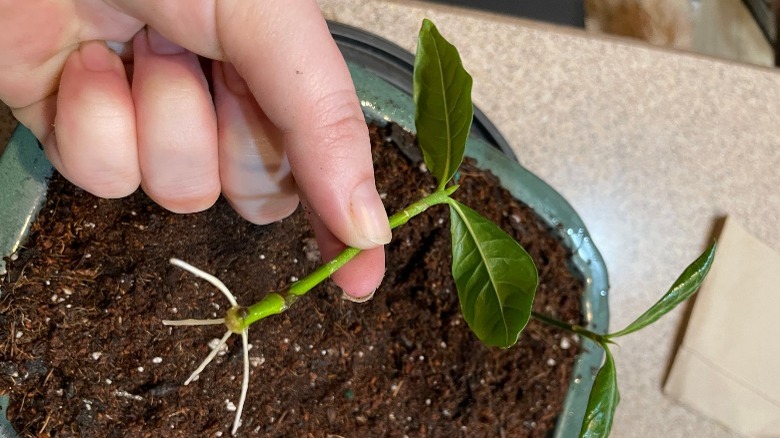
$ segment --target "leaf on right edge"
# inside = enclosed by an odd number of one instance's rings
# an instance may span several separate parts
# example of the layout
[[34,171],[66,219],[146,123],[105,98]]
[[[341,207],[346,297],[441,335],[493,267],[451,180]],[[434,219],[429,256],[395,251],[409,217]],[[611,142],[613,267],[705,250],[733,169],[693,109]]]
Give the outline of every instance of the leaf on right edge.
[[697,291],[706,277],[714,260],[716,248],[716,243],[713,243],[710,247],[701,254],[693,263],[689,265],[675,282],[667,293],[649,309],[623,330],[607,335],[607,339],[626,335],[639,330],[651,324],[673,309],[679,304],[687,299]]
[[459,202],[453,200],[449,203],[451,210],[452,258],[452,269],[464,318],[471,329],[483,343],[489,346],[510,347],[516,343],[519,335],[528,322],[538,280],[538,274],[532,258],[516,241],[493,223]]
[[608,437],[613,423],[615,411],[620,399],[618,390],[615,365],[614,360],[607,346],[602,344],[606,355],[605,361],[597,375],[590,393],[585,415],[580,433],[580,438],[597,438]]
[[439,189],[443,189],[458,169],[462,161],[473,116],[473,107],[471,99],[472,79],[463,66],[457,49],[442,36],[430,20],[425,19],[420,30],[415,60],[413,78],[415,110],[415,123],[418,141],[423,153],[425,164],[438,181]]

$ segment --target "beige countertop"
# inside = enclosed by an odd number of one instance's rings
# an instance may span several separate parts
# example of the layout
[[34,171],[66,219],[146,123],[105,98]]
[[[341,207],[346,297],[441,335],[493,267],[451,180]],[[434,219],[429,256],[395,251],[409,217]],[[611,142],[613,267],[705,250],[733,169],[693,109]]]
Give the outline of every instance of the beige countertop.
[[[465,65],[474,77],[474,101],[498,127],[515,150],[521,163],[556,188],[579,212],[606,260],[611,282],[610,302],[612,328],[623,327],[662,295],[687,264],[708,244],[715,221],[727,214],[737,218],[752,233],[780,252],[780,72],[652,48],[623,40],[601,38],[574,30],[414,2],[346,0],[319,0],[327,18],[371,31],[411,51],[423,16],[433,19],[442,33],[459,48]],[[665,398],[661,389],[683,313],[679,309],[646,331],[623,339],[615,352],[621,395],[613,437],[733,437],[725,428]]]
[[[780,73],[661,50],[619,40],[599,38],[574,30],[417,3],[352,0],[319,0],[326,17],[374,32],[411,51],[423,16],[433,19],[442,33],[460,49],[466,67],[474,77],[474,101],[498,127],[515,150],[521,163],[556,188],[578,210],[606,261],[611,279],[610,302],[613,328],[622,327],[649,306],[669,287],[679,272],[706,246],[715,222],[726,214],[736,217],[748,230],[771,246],[780,251]],[[647,331],[623,339],[615,353],[622,397],[613,431],[613,437],[728,437],[733,435],[717,424],[664,398],[661,388],[682,316],[678,310]],[[6,108],[0,108],[0,139],[5,143],[13,124],[5,120]]]

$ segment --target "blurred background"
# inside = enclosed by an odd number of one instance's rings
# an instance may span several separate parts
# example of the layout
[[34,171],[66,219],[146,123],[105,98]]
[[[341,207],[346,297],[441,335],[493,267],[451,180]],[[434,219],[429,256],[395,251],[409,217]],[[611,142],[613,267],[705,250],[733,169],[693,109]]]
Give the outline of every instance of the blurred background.
[[778,40],[777,36],[779,0],[479,0],[432,0],[438,3],[477,8],[489,11],[539,20],[586,29],[590,31],[643,40],[651,44],[679,49],[730,60],[764,66],[777,66]]

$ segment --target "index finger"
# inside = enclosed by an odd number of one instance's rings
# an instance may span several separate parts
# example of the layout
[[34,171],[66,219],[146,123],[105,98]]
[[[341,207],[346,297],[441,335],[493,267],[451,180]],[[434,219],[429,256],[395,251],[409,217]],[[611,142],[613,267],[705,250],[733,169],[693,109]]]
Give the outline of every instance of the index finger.
[[[315,2],[310,0],[296,1],[294,6],[288,1],[249,2],[238,0],[222,0],[216,3],[216,31],[225,56],[236,68],[245,80],[268,117],[282,133],[286,151],[297,183],[314,211],[332,233],[346,244],[361,248],[369,248],[388,243],[391,237],[387,216],[375,187],[371,154],[366,124],[345,62],[333,40]],[[257,30],[247,34],[246,29]]]

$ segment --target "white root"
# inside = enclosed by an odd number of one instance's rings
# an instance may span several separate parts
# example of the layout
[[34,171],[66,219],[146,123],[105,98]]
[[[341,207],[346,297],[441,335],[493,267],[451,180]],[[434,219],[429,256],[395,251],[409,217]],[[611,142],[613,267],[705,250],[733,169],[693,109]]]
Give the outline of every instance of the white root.
[[170,326],[195,326],[216,325],[225,324],[225,318],[219,318],[217,319],[195,319],[173,320],[162,320],[163,325]]
[[237,430],[241,424],[241,416],[247,395],[249,383],[249,375],[250,371],[249,367],[248,344],[248,331],[244,330],[241,334],[242,339],[243,359],[243,375],[240,398],[231,432],[231,435],[235,435]]
[[[235,435],[242,422],[241,417],[248,392],[250,368],[248,350],[248,329],[244,329],[241,333],[243,353],[243,376],[240,397],[233,424],[230,434]],[[222,292],[233,307],[238,307],[238,303],[233,295],[221,280],[179,259],[171,258],[170,262],[174,265],[183,269],[209,282]],[[185,386],[192,382],[208,365],[216,356],[233,332],[229,329],[214,347],[203,361],[184,383]],[[162,320],[163,324],[169,326],[199,326],[225,324],[225,317],[216,319],[195,319],[173,320]]]
[[233,334],[229,329],[223,336],[220,340],[218,344],[214,346],[214,347],[208,355],[200,365],[190,376],[184,383],[185,386],[192,382],[205,368],[216,356],[229,337]]
[[177,258],[171,258],[170,263],[183,269],[207,281],[213,285],[223,293],[233,307],[237,307],[238,303],[233,295],[221,280]]

